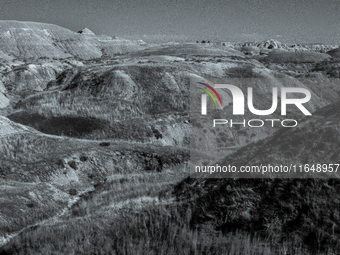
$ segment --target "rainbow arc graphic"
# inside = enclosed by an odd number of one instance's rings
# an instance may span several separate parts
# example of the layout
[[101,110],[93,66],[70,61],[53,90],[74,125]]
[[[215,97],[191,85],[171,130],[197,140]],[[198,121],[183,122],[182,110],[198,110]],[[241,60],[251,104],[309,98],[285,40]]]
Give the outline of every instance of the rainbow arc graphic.
[[[205,86],[211,90],[217,97],[221,105],[222,108],[222,102],[220,97],[216,90],[211,86],[207,84],[201,82],[197,82],[197,83]],[[213,100],[216,106],[217,106],[216,100],[215,99],[211,92],[206,89],[198,87],[195,87],[202,90],[206,92]]]

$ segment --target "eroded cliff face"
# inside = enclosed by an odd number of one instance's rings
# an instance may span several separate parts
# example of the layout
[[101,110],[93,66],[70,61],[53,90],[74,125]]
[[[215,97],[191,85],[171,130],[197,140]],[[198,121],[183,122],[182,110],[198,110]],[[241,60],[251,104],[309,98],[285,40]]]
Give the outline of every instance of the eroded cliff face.
[[78,33],[56,25],[33,22],[9,21],[0,21],[0,108],[4,108],[10,105],[10,102],[18,100],[17,96],[24,97],[36,92],[43,91],[49,81],[54,80],[62,71],[72,68],[76,69],[87,61],[92,60],[97,61],[103,58],[109,58],[117,54],[121,54],[141,49],[140,43],[108,36],[97,36],[90,30],[86,28],[78,32]]
[[41,91],[45,89],[47,83],[51,80],[56,78],[56,74],[62,71],[70,65],[64,65],[60,63],[47,63],[45,64],[24,64],[10,69],[10,71],[6,72],[1,75],[1,80],[4,85],[5,90],[8,92],[36,91]]
[[108,36],[97,36],[93,33],[88,32],[82,33],[77,33],[62,27],[56,25],[32,22],[8,21],[0,21],[0,48],[5,54],[19,58],[25,59],[34,58],[65,58],[74,57],[85,60],[90,59],[99,58],[103,56],[103,52],[108,55],[139,49],[139,44],[127,40],[113,39]]

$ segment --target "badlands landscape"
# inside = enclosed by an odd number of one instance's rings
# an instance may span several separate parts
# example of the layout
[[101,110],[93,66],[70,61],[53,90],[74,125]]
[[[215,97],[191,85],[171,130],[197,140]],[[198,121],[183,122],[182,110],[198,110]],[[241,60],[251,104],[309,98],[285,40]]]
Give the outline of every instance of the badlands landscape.
[[[340,50],[338,45],[310,44],[286,44],[273,40],[239,43],[198,41],[194,43],[148,43],[95,34],[88,27],[76,32],[55,25],[31,22],[0,21],[0,254],[338,254],[340,249],[340,181],[336,179],[219,179],[189,178],[190,143],[205,143],[200,152],[202,162],[212,163],[237,164],[241,162],[281,164],[340,163],[340,82]],[[210,78],[218,79],[222,83],[235,78],[245,78],[254,89],[254,100],[258,109],[267,109],[271,104],[271,88],[285,86],[282,80],[288,81],[291,87],[307,88],[313,95],[305,106],[313,115],[308,119],[296,109],[289,110],[286,117],[301,120],[302,125],[292,129],[263,127],[259,129],[212,127],[196,120],[198,113],[190,112],[190,78],[206,80]],[[233,119],[231,106],[217,111],[209,101],[210,118]],[[232,95],[223,90],[221,94],[222,101],[232,105]],[[267,83],[259,85],[257,79],[267,79]],[[270,117],[279,119],[279,113],[275,112]]]

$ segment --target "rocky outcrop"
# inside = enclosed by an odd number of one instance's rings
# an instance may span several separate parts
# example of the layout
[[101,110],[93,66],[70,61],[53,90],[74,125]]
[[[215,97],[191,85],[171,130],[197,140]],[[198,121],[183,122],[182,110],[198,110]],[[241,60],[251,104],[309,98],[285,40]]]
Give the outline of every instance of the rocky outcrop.
[[85,28],[77,32],[80,34],[86,35],[95,36],[95,33],[90,30],[91,29]]
[[[237,49],[242,49],[243,47],[243,51],[250,52],[248,51],[252,48],[253,49],[257,48],[261,54],[265,54],[272,50],[276,50],[279,49],[287,51],[291,51],[295,52],[300,51],[307,51],[323,53],[333,49],[338,48],[338,46],[336,45],[328,45],[317,43],[316,44],[312,43],[307,43],[303,44],[297,43],[292,44],[288,43],[282,43],[274,39],[270,39],[262,42],[246,42],[236,43],[224,42],[220,45],[230,47]],[[250,54],[253,55],[255,54]]]
[[257,45],[258,47],[262,48],[273,49],[277,49],[282,48],[282,43],[278,41],[273,39],[268,39],[270,40],[267,40]]

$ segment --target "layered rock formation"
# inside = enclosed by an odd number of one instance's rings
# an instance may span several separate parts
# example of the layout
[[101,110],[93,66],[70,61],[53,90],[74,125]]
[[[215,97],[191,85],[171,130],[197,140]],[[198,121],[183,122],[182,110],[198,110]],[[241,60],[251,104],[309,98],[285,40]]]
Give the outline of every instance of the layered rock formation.
[[139,44],[124,40],[114,39],[106,36],[104,41],[102,37],[97,37],[93,32],[88,29],[85,29],[78,33],[72,31],[65,28],[60,27],[56,25],[32,22],[8,21],[0,21],[0,49],[7,55],[13,56],[17,58],[25,59],[34,58],[65,58],[74,57],[85,60],[88,59],[99,58],[103,55],[102,50],[103,50],[109,55],[117,53],[121,53],[138,49]]

